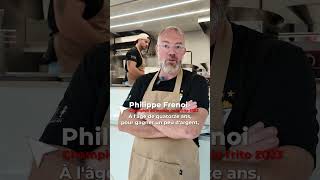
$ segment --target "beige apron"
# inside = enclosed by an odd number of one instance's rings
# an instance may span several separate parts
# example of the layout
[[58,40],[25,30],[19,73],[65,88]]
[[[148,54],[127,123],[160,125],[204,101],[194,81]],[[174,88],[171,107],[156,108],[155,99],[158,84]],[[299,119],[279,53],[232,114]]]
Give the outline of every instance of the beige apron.
[[[194,140],[184,139],[158,138],[154,139],[139,138],[135,137],[131,156],[129,174],[129,180],[199,180],[200,172],[198,148],[193,141]],[[157,91],[152,91],[153,86],[159,73],[159,72],[154,76],[147,89],[143,98],[143,101],[149,103],[161,103],[165,102],[180,103],[180,96],[179,96],[183,73],[181,69],[177,77],[174,90],[173,92]]]
[[[132,86],[137,78],[132,76],[129,72],[127,72],[128,84]],[[139,49],[137,48],[138,51],[142,60],[142,61],[141,65],[137,68],[140,70],[144,70],[145,64],[145,60],[142,55]],[[128,64],[127,65],[128,67]]]
[[[226,21],[222,26],[223,30],[222,29],[223,34],[217,38],[217,40],[211,64],[211,71],[213,74],[212,78],[213,84],[210,90],[211,95],[213,100],[211,101],[210,106],[213,107],[213,112],[211,118],[212,125],[211,132],[224,132],[223,111],[222,102],[223,91],[229,64],[231,54],[233,38],[232,28],[230,23]],[[221,143],[217,137],[217,144],[212,146],[210,150],[219,151],[224,151],[225,147]]]

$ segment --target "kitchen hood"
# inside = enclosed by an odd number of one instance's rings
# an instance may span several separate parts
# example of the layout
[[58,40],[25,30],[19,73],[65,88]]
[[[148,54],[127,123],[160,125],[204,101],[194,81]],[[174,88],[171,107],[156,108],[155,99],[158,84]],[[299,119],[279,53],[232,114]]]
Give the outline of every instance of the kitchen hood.
[[119,54],[119,53],[123,55],[124,54],[131,48],[135,45],[135,40],[136,42],[137,36],[141,33],[145,33],[149,35],[152,40],[152,38],[149,34],[142,30],[130,30],[132,31],[118,32],[113,32],[111,38],[112,36],[111,43],[111,48],[113,49],[114,53],[115,54]]
[[205,16],[203,17],[199,17],[198,19],[198,23],[200,26],[202,30],[205,34],[210,35],[210,16]]
[[258,30],[256,29],[258,28],[262,32],[269,34],[274,34],[272,35],[278,34],[280,30],[279,25],[283,23],[285,19],[281,16],[275,13],[261,9],[254,8],[240,7],[229,7],[228,10],[227,15],[230,20],[230,21],[237,22],[243,22],[248,23],[255,28],[252,29]]
[[320,31],[320,13],[319,9],[320,7],[320,3],[311,3],[307,4],[300,4],[287,7],[295,14],[307,25],[308,29],[309,32]]
[[[235,22],[239,24],[244,23],[243,25],[249,25],[255,27],[259,27],[261,32],[272,34],[277,34],[280,30],[279,25],[284,22],[284,18],[281,16],[277,14],[272,12],[259,9],[242,7],[229,7],[228,10],[227,15],[229,20],[233,22]],[[208,16],[204,16],[206,17],[202,17],[198,18],[198,23],[204,33],[208,34],[208,33],[210,29],[210,17]],[[256,28],[252,28],[254,29],[260,31]]]
[[131,31],[117,32],[112,32],[112,36],[115,37],[116,41],[116,43],[123,43],[128,42],[135,41],[137,35],[141,34],[139,33],[144,33],[149,34],[142,30],[129,30]]

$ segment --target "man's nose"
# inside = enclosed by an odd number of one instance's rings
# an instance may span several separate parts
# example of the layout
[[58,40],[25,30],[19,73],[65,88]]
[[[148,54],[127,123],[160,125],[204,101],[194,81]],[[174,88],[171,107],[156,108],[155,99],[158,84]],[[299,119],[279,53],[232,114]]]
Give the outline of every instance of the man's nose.
[[175,58],[176,54],[175,52],[171,53],[169,52],[170,59],[171,58]]
[[175,55],[176,53],[175,49],[171,47],[170,46],[168,53],[170,55]]

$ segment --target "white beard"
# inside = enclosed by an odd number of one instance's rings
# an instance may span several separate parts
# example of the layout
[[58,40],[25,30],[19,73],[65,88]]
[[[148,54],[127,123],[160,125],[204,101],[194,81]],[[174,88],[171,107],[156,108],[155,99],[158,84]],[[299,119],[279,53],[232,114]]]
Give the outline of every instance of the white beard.
[[181,67],[181,61],[176,63],[177,64],[173,65],[165,63],[167,61],[161,61],[160,63],[160,67],[165,73],[170,74],[174,74],[178,72]]

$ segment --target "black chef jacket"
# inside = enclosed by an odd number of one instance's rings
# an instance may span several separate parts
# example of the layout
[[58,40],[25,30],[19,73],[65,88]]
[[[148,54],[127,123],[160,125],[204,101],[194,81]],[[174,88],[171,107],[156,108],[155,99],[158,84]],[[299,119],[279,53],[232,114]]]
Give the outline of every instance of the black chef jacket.
[[[109,86],[109,67],[107,59],[109,56],[109,43],[104,43],[97,46],[86,55],[84,61],[79,66],[74,74],[70,83],[58,107],[56,112],[45,129],[40,139],[44,143],[62,146],[78,151],[90,151],[98,147],[94,145],[90,145],[87,138],[84,145],[80,145],[79,136],[75,140],[70,142],[66,145],[63,145],[63,128],[71,128],[77,131],[79,134],[80,128],[84,128],[84,132],[91,132],[94,136],[96,133],[96,127],[100,127],[105,116],[109,103],[109,95],[110,91]],[[93,144],[96,144],[95,140]]]
[[289,145],[297,146],[302,148],[309,152],[316,161],[316,148],[318,141],[319,126],[316,117],[317,112],[316,107],[316,92],[315,83],[310,64],[307,63],[307,59],[302,49],[285,42],[271,38],[267,36],[242,26],[232,24],[232,28],[234,37],[230,62],[224,89],[223,103],[224,109],[228,117],[225,126],[225,135],[231,132],[243,132],[242,128],[245,126],[250,127],[261,120],[266,126],[275,126],[278,130],[278,137],[280,141],[280,146]]

